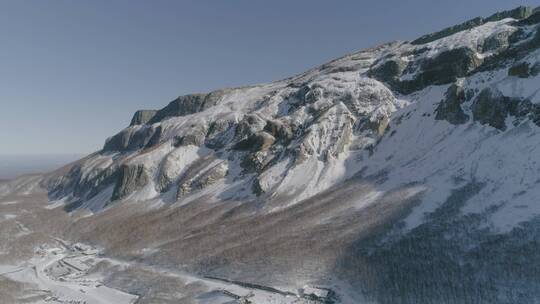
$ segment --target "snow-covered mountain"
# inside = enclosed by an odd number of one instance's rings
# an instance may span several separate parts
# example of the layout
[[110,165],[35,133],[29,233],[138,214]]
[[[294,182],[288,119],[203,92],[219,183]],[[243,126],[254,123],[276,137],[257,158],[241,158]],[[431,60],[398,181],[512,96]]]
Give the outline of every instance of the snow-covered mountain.
[[127,128],[107,139],[102,149],[56,172],[0,185],[0,194],[6,196],[31,190],[37,183],[48,190],[48,199],[71,215],[72,222],[64,236],[102,246],[109,255],[203,275],[295,290],[307,284],[331,288],[337,295],[329,300],[356,303],[540,303],[540,84],[540,9],[521,7],[484,18],[477,18],[409,42],[393,42],[345,56],[291,78],[266,84],[181,96],[159,110],[137,110]]

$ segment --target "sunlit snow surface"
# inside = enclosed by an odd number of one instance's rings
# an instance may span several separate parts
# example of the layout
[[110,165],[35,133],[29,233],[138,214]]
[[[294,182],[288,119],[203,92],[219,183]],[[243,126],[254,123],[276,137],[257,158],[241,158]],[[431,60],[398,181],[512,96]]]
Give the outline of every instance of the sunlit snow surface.
[[[29,260],[19,265],[0,265],[0,275],[15,281],[31,285],[36,288],[35,295],[44,298],[30,303],[38,304],[49,303],[117,304],[127,304],[136,303],[139,297],[104,285],[101,281],[103,276],[91,270],[102,261],[121,267],[131,267],[129,263],[103,258],[98,255],[99,251],[87,245],[79,243],[72,245],[58,239],[59,247],[40,246],[35,252],[35,256]],[[324,290],[308,286],[303,289],[301,294],[280,291],[274,292],[256,288],[245,287],[235,283],[225,282],[219,279],[197,277],[179,272],[163,270],[149,266],[138,266],[133,263],[133,267],[141,267],[146,271],[155,273],[165,277],[173,277],[181,280],[188,284],[201,284],[208,290],[196,297],[195,302],[202,304],[218,304],[233,303],[237,300],[244,299],[257,303],[270,304],[285,304],[290,303],[307,304],[311,301],[301,298],[305,294],[316,294],[325,292]],[[177,297],[181,298],[183,290],[179,290]],[[171,299],[175,296],[170,294]]]
[[19,265],[0,265],[0,275],[19,282],[32,284],[40,291],[36,294],[45,294],[44,300],[39,300],[34,303],[71,303],[104,304],[116,303],[123,304],[135,303],[138,297],[105,286],[97,279],[87,275],[87,271],[99,261],[92,249],[78,249],[67,247],[37,248],[33,258]]

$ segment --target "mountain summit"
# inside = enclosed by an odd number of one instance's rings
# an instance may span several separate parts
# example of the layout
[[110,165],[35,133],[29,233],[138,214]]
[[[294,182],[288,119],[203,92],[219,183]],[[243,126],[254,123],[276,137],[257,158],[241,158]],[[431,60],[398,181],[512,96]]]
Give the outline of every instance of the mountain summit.
[[[262,286],[304,295],[306,285],[327,291],[322,296],[313,291],[311,300],[324,303],[534,303],[540,301],[540,203],[540,9],[521,7],[484,18],[476,18],[409,42],[396,41],[345,56],[291,78],[265,84],[180,96],[161,109],[136,111],[127,127],[106,140],[102,149],[55,172],[0,184],[0,198],[29,195],[38,186],[46,190],[49,207],[69,215],[66,231],[58,230],[59,237],[103,247],[105,254],[131,262],[135,261],[250,286]],[[152,299],[140,289],[137,294]]]

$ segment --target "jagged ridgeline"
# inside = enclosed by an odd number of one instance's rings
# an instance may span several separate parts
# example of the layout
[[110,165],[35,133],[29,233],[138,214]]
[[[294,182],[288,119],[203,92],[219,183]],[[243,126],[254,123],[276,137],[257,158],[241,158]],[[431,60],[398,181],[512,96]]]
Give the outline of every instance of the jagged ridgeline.
[[87,210],[102,214],[132,205],[152,212],[152,222],[168,233],[145,234],[126,217],[115,220],[124,228],[112,233],[118,240],[132,236],[123,230],[139,231],[137,242],[126,244],[133,252],[149,243],[164,244],[154,258],[165,265],[189,264],[192,270],[213,276],[246,282],[247,272],[264,286],[314,281],[330,287],[344,281],[359,292],[347,291],[378,303],[535,303],[540,301],[539,205],[540,141],[540,9],[521,7],[484,18],[480,17],[409,42],[393,42],[345,56],[291,78],[266,84],[180,96],[160,110],[139,110],[134,115],[129,126],[105,141],[103,149],[71,165],[66,171],[46,178],[50,199],[65,199],[67,211]]

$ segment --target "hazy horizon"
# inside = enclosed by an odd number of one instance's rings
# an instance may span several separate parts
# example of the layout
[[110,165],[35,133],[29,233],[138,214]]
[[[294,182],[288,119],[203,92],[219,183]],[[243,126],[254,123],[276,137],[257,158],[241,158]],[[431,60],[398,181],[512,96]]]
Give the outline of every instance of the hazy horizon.
[[72,2],[6,1],[0,2],[0,33],[4,40],[0,53],[0,63],[3,67],[0,78],[5,87],[0,92],[0,137],[3,141],[0,154],[86,154],[99,149],[107,138],[127,126],[133,112],[138,109],[161,108],[178,95],[279,80],[299,73],[345,54],[393,40],[408,40],[478,16],[484,16],[520,5],[540,5],[534,1],[507,1],[497,0],[438,2],[421,0],[409,3],[386,0],[372,1],[342,1],[339,6],[327,1],[278,1],[266,2],[238,0],[223,2],[199,1],[113,1]]
[[12,155],[0,154],[0,179],[11,179],[22,175],[29,174],[47,172],[60,168],[65,165],[84,156],[80,154],[48,154],[42,155],[28,154]]

